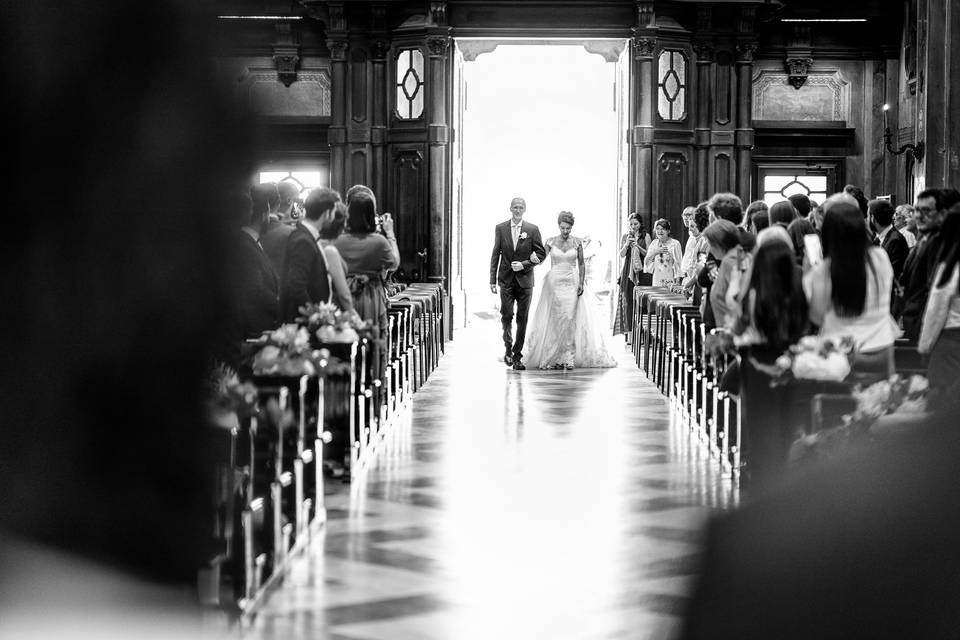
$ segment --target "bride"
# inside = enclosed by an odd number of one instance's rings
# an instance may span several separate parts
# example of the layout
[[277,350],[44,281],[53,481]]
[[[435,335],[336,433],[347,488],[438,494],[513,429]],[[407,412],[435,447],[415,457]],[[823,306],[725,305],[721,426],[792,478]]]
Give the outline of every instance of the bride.
[[542,289],[525,349],[524,360],[530,368],[550,369],[571,369],[575,367],[613,367],[617,364],[608,347],[608,341],[601,331],[601,325],[596,322],[590,302],[593,298],[589,295],[584,296],[585,276],[586,272],[582,240],[570,235],[575,218],[570,212],[561,212],[558,217],[560,235],[546,240],[544,244],[551,261],[550,269],[543,281]]

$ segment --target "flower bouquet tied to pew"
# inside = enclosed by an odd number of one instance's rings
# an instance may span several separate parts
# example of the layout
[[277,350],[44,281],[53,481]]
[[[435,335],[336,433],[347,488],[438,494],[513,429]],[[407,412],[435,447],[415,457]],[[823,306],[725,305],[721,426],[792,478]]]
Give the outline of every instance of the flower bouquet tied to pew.
[[298,326],[303,328],[321,343],[352,343],[364,338],[372,341],[375,337],[372,322],[362,320],[355,310],[342,311],[335,305],[331,303],[309,303],[299,307],[299,314],[296,320]]
[[305,328],[293,323],[283,325],[276,330],[265,332],[258,342],[259,349],[255,353],[253,361],[253,375],[284,376],[318,375],[336,364],[327,349],[312,349],[309,332]]
[[770,366],[755,361],[751,363],[758,369],[768,374],[771,378],[771,385],[776,386],[789,383],[794,380],[832,381],[837,382],[845,380],[851,372],[851,360],[854,343],[852,338],[847,337],[837,340],[815,336],[804,336],[796,344],[791,346]]

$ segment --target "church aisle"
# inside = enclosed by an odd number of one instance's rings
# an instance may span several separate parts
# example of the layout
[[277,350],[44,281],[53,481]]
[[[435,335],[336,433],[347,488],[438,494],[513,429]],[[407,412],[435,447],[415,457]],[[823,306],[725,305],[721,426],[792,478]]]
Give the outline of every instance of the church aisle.
[[270,597],[244,637],[260,639],[412,640],[669,638],[679,623],[697,566],[702,524],[711,511],[734,505],[737,492],[684,429],[674,426],[668,403],[624,352],[616,369],[513,372],[497,360],[498,325],[480,322],[460,332],[427,385],[413,397],[409,424],[399,427],[364,478],[328,497],[329,523],[309,555],[298,559],[284,585]]

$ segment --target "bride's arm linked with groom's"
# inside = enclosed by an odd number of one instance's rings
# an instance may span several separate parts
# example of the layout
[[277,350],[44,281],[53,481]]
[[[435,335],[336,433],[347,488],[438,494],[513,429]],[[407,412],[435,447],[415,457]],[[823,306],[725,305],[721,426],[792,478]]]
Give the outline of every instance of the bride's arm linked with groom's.
[[516,245],[514,247],[511,231],[511,221],[498,224],[495,231],[495,238],[490,267],[490,286],[493,293],[497,292],[497,286],[509,286],[515,282],[521,288],[532,288],[534,284],[533,270],[535,266],[544,262],[546,258],[546,251],[541,236],[539,227],[523,221]]

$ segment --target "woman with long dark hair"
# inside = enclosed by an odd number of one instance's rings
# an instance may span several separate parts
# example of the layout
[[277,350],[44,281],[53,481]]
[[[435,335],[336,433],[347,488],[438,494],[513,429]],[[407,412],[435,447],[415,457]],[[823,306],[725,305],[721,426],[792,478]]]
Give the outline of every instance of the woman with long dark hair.
[[809,319],[820,328],[820,336],[838,339],[849,337],[854,341],[854,370],[886,377],[893,373],[893,344],[900,331],[890,313],[890,299],[893,281],[893,272],[887,253],[869,242],[865,220],[859,207],[840,200],[828,208],[823,220],[822,237],[824,260],[804,274],[803,283],[810,307]]
[[960,394],[960,205],[954,205],[945,218],[940,231],[942,245],[936,260],[935,272],[925,310],[918,346],[920,353],[929,354],[928,373],[930,388],[930,407],[935,410],[957,406],[957,399]]
[[740,365],[742,423],[745,427],[743,447],[748,466],[748,477],[753,484],[763,486],[783,473],[790,445],[804,413],[794,410],[793,393],[789,385],[772,387],[763,366],[772,364],[787,348],[809,332],[808,306],[802,285],[802,272],[795,259],[793,248],[782,226],[775,225],[760,232],[752,269],[742,303],[743,326],[737,342],[742,345]]
[[623,260],[620,277],[618,281],[620,294],[618,307],[614,323],[614,335],[624,333],[628,344],[631,340],[634,294],[634,287],[643,282],[644,259],[651,241],[649,234],[645,232],[641,216],[634,212],[628,218],[629,233],[625,234],[621,239],[621,248],[619,254]]
[[805,251],[804,236],[809,235],[816,234],[816,231],[812,223],[807,218],[797,218],[787,226],[787,231],[791,239],[796,258],[797,265],[802,264]]

